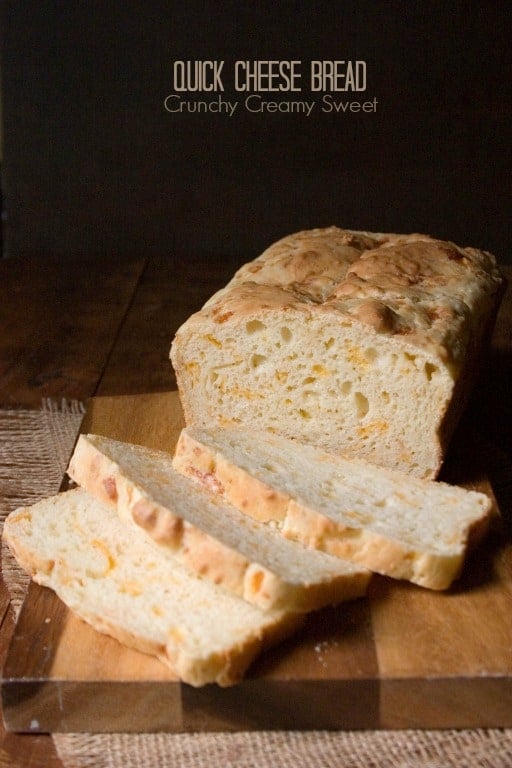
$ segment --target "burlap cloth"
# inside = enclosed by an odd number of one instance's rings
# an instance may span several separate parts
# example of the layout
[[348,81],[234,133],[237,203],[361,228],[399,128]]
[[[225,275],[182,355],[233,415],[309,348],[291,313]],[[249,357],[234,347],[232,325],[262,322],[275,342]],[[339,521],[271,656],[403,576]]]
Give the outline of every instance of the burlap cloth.
[[[512,729],[479,729],[473,730],[419,731],[303,732],[265,732],[168,734],[53,734],[58,755],[66,768],[164,768],[168,766],[180,766],[184,768],[211,768],[218,765],[230,768],[323,768],[330,766],[373,768],[444,768],[449,765],[471,768],[512,768]],[[81,403],[45,403],[40,411],[0,410],[0,521],[12,509],[58,491],[66,465],[78,431],[83,412]],[[3,575],[11,594],[15,611],[19,610],[27,582],[7,552],[3,551]]]

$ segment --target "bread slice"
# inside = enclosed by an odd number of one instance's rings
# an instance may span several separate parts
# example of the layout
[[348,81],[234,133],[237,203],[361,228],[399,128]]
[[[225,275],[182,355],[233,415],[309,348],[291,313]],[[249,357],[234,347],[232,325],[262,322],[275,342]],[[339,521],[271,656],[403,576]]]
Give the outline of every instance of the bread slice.
[[492,254],[417,234],[403,235],[353,231],[333,227],[297,232],[278,241],[252,261],[241,266],[230,282],[213,296],[179,328],[172,343],[171,356],[186,422],[200,426],[236,426],[277,432],[334,453],[347,454],[425,478],[437,477],[455,426],[474,382],[479,359],[501,298],[503,281]]
[[367,569],[288,540],[276,529],[251,519],[214,494],[172,469],[172,455],[95,435],[80,435],[67,472],[80,485],[103,502],[113,504],[122,520],[136,525],[162,547],[190,569],[263,609],[279,609],[304,612],[358,597],[365,593],[371,574]]
[[188,427],[181,432],[175,452],[174,465],[176,469],[215,489],[225,498],[247,514],[262,520],[278,520],[284,534],[308,545],[351,560],[379,573],[434,589],[446,589],[459,574],[468,550],[486,531],[491,510],[491,500],[484,494],[439,482],[423,480],[357,460],[330,455],[319,449],[279,436],[236,428],[231,429]]
[[113,509],[102,504],[78,487],[12,513],[6,519],[3,536],[20,565],[40,584],[52,588],[68,607],[96,629],[117,639],[122,643],[157,657],[172,669],[181,680],[194,686],[215,682],[223,687],[239,682],[252,661],[263,649],[285,637],[301,625],[302,616],[281,611],[263,611],[241,599],[219,589],[209,581],[193,575],[173,558],[153,547],[135,531],[121,522]]

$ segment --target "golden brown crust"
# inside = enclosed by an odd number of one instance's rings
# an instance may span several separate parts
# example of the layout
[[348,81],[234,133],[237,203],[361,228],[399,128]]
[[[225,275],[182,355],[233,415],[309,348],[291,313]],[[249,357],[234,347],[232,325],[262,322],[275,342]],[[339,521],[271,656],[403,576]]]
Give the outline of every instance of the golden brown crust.
[[459,246],[424,235],[405,235],[358,232],[330,227],[304,231],[286,237],[269,247],[261,256],[240,268],[230,283],[208,301],[202,311],[220,325],[233,314],[250,316],[257,309],[298,308],[307,313],[330,312],[348,320],[363,323],[379,333],[406,338],[408,344],[435,352],[441,359],[456,365],[461,361],[473,331],[487,314],[502,281],[493,256],[487,252]]

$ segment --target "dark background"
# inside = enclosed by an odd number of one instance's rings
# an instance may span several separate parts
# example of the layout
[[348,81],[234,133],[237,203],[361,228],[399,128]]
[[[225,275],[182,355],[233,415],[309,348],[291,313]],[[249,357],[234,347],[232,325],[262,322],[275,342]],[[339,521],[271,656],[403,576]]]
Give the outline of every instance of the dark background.
[[[168,254],[185,259],[193,254],[239,263],[252,258],[276,238],[302,228],[335,224],[343,227],[381,231],[418,231],[493,251],[501,262],[512,261],[510,225],[512,109],[511,26],[507,3],[445,2],[197,2],[56,2],[3,2],[2,11],[3,148],[2,177],[4,214],[3,245],[6,257],[93,254],[99,257]],[[250,115],[173,115],[166,112],[162,102],[171,89],[171,63],[177,59],[300,59],[305,62],[315,59],[366,59],[368,70],[367,91],[352,98],[378,98],[376,114]]]

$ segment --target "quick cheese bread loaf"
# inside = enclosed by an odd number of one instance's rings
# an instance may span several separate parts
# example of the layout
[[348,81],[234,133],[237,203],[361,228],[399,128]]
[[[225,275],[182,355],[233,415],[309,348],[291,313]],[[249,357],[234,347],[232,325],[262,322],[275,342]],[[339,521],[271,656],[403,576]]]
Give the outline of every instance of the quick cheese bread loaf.
[[288,635],[302,624],[302,615],[280,611],[263,611],[247,602],[216,587],[210,581],[193,575],[173,558],[150,545],[137,531],[121,522],[113,509],[102,504],[79,488],[15,511],[6,519],[3,536],[20,565],[40,584],[51,588],[77,615],[97,629],[136,649],[158,657],[182,680],[194,686],[215,682],[222,686],[234,685],[241,679],[251,662],[263,649]]
[[223,496],[247,514],[261,520],[273,520],[280,524],[283,533],[308,545],[351,560],[376,572],[433,589],[446,589],[460,573],[467,553],[480,540],[487,528],[492,505],[488,495],[435,481],[428,481],[357,460],[330,455],[321,450],[278,435],[250,432],[242,428],[213,428],[187,427],[182,431],[176,447],[174,466]]
[[173,469],[171,454],[94,435],[80,435],[67,472],[80,486],[104,503],[112,505],[125,523],[135,525],[141,534],[145,533],[164,550],[194,572],[265,610],[274,609],[304,612],[364,595],[371,575],[367,569],[285,539],[277,530],[249,518],[223,500]]
[[423,236],[357,232],[332,227],[301,232],[280,240],[253,261],[241,267],[230,282],[182,325],[172,342],[171,357],[187,424],[228,426],[237,424],[283,434],[337,453],[349,453],[379,464],[429,479],[438,475],[451,435],[469,393],[483,341],[494,318],[502,281],[492,254]]

